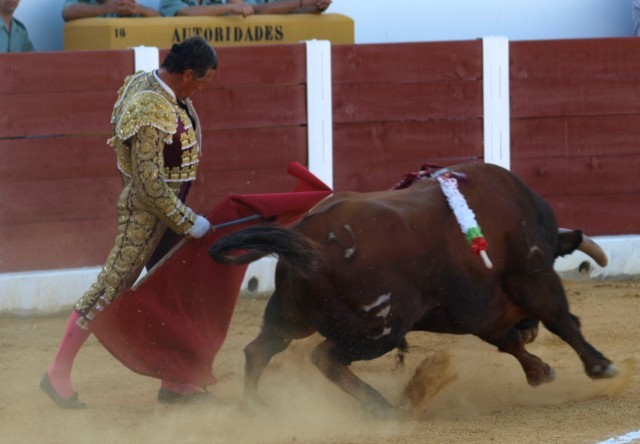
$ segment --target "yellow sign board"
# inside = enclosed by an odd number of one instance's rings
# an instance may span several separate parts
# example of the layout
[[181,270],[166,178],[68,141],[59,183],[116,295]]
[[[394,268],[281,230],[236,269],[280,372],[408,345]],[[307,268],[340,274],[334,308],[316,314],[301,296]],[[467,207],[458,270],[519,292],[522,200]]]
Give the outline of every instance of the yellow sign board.
[[89,18],[76,20],[65,23],[64,30],[64,50],[88,50],[121,49],[138,46],[153,46],[163,49],[170,48],[173,43],[178,43],[194,35],[201,35],[213,46],[236,46],[296,43],[306,40],[328,40],[335,44],[354,44],[354,23],[352,19],[342,14],[315,14],[257,15],[244,18],[237,16],[211,17],[206,16],[190,17],[116,18]]

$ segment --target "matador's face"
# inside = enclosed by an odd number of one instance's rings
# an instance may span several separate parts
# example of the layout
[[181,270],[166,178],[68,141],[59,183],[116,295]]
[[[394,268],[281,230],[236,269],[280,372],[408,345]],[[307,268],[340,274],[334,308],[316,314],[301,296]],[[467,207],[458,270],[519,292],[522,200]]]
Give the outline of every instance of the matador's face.
[[191,97],[193,93],[203,88],[207,84],[211,82],[216,72],[216,69],[209,69],[205,75],[198,78],[193,70],[187,70],[183,73],[180,87],[175,92],[177,97],[181,100]]

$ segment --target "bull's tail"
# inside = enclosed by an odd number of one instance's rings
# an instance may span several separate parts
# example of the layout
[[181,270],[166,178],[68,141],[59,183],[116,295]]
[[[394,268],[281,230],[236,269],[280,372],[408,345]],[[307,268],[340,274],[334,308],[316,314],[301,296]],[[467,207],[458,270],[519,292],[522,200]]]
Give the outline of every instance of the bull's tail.
[[[299,232],[274,226],[255,226],[247,229],[234,232],[218,240],[209,250],[210,256],[215,260],[222,263],[240,265],[249,263],[268,255],[275,254],[300,276],[308,277],[321,267],[322,257],[314,242]],[[240,254],[230,254],[238,250],[250,250]]]

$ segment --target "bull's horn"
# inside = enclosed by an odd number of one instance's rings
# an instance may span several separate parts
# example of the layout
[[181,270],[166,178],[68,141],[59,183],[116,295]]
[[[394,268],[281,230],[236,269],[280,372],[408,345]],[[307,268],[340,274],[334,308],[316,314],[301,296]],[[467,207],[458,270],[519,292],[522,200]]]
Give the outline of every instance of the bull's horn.
[[[582,235],[582,241],[578,247],[578,249],[595,260],[595,261],[599,266],[604,267],[608,264],[608,258],[606,254],[602,248],[592,239],[584,233]],[[572,231],[574,230],[563,228],[559,228],[558,230],[560,233]]]
[[592,239],[583,233],[583,239],[578,249],[589,256],[594,259],[599,266],[604,267],[608,264],[608,258],[606,254],[602,248]]

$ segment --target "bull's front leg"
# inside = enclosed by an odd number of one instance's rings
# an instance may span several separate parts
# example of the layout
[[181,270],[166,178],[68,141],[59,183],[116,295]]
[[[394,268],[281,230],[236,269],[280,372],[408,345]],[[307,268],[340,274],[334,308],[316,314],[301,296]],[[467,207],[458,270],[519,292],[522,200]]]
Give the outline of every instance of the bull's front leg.
[[496,346],[501,351],[513,355],[521,365],[527,378],[528,385],[535,386],[555,380],[555,370],[538,357],[528,352],[524,347],[525,341],[521,330],[517,328],[512,328],[502,337],[495,338],[484,336],[479,337],[489,343]]
[[364,409],[377,417],[382,418],[396,417],[401,416],[401,411],[393,405],[376,390],[356,376],[350,369],[348,364],[338,357],[335,344],[329,340],[325,340],[314,349],[312,353],[312,361],[317,368],[332,382],[349,394],[359,400]]
[[610,378],[618,375],[619,370],[612,362],[585,340],[580,330],[580,324],[578,320],[574,315],[568,313],[564,316],[559,316],[555,319],[542,320],[547,329],[561,338],[571,346],[577,353],[583,363],[585,371],[589,377],[593,379]]
[[505,281],[507,292],[512,300],[516,300],[525,311],[541,321],[548,330],[558,336],[573,348],[580,358],[589,377],[596,379],[613,377],[619,372],[613,363],[586,341],[581,332],[579,320],[570,313],[567,298],[559,276],[551,269],[544,273],[535,273],[528,275],[521,275]]

